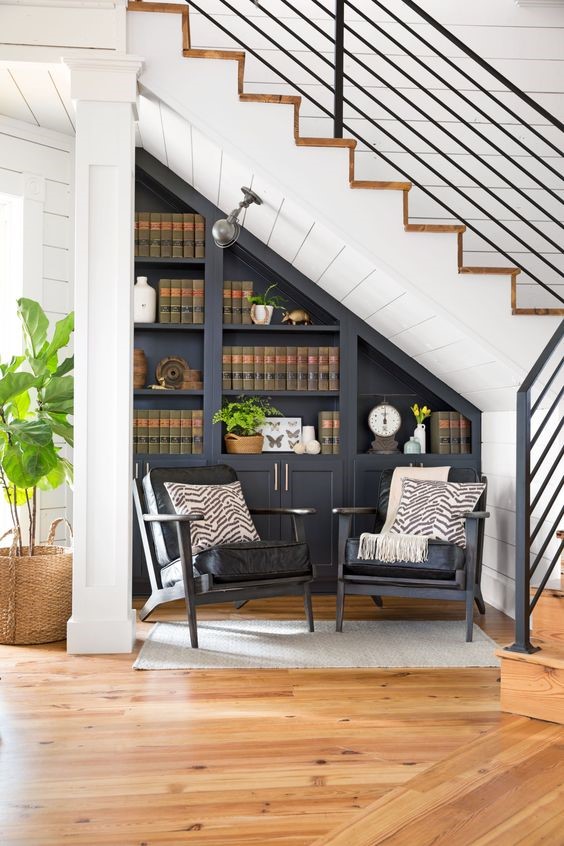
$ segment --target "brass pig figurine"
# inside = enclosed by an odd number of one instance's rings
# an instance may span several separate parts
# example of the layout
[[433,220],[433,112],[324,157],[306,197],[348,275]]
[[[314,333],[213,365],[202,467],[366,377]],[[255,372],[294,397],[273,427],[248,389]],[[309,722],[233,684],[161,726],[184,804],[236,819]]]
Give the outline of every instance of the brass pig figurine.
[[289,312],[285,311],[282,318],[282,323],[290,323],[293,325],[312,325],[313,323],[308,313],[302,309],[296,309]]

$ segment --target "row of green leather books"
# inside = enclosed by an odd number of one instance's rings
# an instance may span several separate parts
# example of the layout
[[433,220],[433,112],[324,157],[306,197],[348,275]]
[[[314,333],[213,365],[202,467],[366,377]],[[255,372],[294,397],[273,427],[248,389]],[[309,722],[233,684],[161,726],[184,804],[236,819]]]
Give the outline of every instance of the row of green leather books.
[[225,280],[223,284],[223,324],[240,324],[249,325],[252,323],[251,316],[251,304],[247,298],[253,296],[253,281]]
[[203,454],[203,410],[142,409],[137,407],[134,411],[133,428],[133,440],[134,452],[140,454]]
[[158,292],[158,322],[163,323],[198,324],[203,324],[205,320],[205,291],[203,279],[159,279]]
[[471,422],[460,413],[455,411],[437,411],[431,413],[430,420],[431,452],[441,454],[469,454],[472,450],[472,441]]
[[222,352],[222,386],[224,390],[230,389],[248,391],[252,390],[279,391],[339,391],[339,347],[300,347],[250,346],[224,346]]
[[318,439],[321,445],[321,454],[339,454],[340,448],[340,415],[339,411],[321,411],[318,415]]
[[140,257],[205,258],[205,220],[202,215],[190,213],[136,212],[134,223],[134,246],[135,256]]

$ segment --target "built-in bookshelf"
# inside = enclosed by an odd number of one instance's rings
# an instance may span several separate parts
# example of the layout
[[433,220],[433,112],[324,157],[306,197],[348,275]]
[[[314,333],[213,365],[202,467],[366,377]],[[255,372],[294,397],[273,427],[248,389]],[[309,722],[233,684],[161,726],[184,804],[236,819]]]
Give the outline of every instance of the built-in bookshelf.
[[[163,441],[149,453],[144,436],[137,437],[134,466],[138,475],[157,465],[167,466],[228,463],[235,468],[250,506],[310,505],[318,511],[308,522],[308,538],[318,573],[317,590],[335,589],[336,533],[331,508],[341,505],[374,505],[379,475],[384,468],[411,464],[437,466],[446,463],[480,469],[480,413],[476,408],[376,331],[243,228],[236,244],[226,250],[215,247],[211,233],[213,222],[226,214],[144,151],[139,151],[136,210],[161,215],[200,215],[204,222],[204,256],[136,256],[135,274],[145,276],[158,293],[169,293],[159,280],[173,280],[171,287],[180,288],[180,302],[174,302],[176,323],[162,322],[160,307],[156,323],[134,325],[134,345],[143,349],[148,362],[147,384],[134,390],[133,403],[138,422],[148,412],[163,412]],[[282,416],[314,427],[323,449],[319,455],[298,455],[289,451],[244,455],[225,454],[222,426],[211,424],[214,411],[241,394],[269,397]],[[403,445],[413,433],[416,423],[409,407],[416,402],[437,411],[459,414],[471,423],[471,452],[467,454],[431,454],[430,420],[427,424],[427,452],[422,455],[403,455]],[[368,453],[373,437],[367,422],[369,410],[385,399],[399,409],[403,421],[397,436],[399,451],[393,454]],[[155,382],[155,367],[165,356],[179,356],[203,376],[201,390],[155,390],[148,387]],[[306,310],[312,325],[283,323],[284,311],[276,308],[270,325],[253,325],[245,296],[263,294],[274,283],[287,311]],[[200,280],[205,312],[202,323],[182,322],[182,279]],[[201,413],[201,434],[197,452],[179,452],[178,420],[183,414]],[[226,376],[226,350],[236,348],[246,360],[237,382]],[[338,382],[325,380],[326,350],[338,358]],[[308,371],[301,387],[295,376],[299,351],[308,350]],[[134,583],[136,593],[143,593],[146,583],[137,544]],[[263,387],[265,357],[271,358],[274,349],[274,377]],[[270,533],[276,521],[257,521],[258,533]],[[289,535],[290,528],[278,519],[275,530]]]

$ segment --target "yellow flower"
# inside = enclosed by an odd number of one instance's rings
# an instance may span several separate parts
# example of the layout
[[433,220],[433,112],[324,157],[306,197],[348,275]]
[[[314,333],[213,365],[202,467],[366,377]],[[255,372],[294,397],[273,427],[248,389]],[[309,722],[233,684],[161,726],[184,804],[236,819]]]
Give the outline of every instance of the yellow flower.
[[411,409],[416,417],[419,413],[419,408],[418,404],[414,404],[411,408]]

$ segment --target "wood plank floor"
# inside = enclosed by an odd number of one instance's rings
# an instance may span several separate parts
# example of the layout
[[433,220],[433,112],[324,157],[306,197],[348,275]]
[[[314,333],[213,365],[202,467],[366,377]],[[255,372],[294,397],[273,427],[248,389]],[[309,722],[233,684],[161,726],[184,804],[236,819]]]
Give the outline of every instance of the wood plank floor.
[[[5,846],[59,846],[63,843],[98,846],[156,846],[189,842],[203,846],[240,846],[244,844],[308,846],[351,818],[363,808],[491,730],[517,719],[499,711],[499,672],[495,669],[389,670],[283,670],[134,672],[131,656],[66,656],[63,643],[34,647],[0,647],[0,710],[2,741],[0,749],[0,842]],[[461,604],[388,600],[383,612],[364,597],[347,599],[347,619],[458,619],[463,632]],[[303,614],[298,599],[254,601],[238,612],[232,605],[201,609],[201,617],[298,618]],[[482,627],[501,644],[511,639],[511,620],[489,607]],[[317,618],[334,618],[334,597],[314,597]],[[171,607],[153,619],[182,619],[182,607]],[[139,624],[139,647],[151,624]]]

